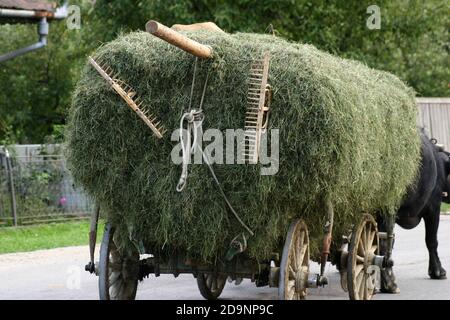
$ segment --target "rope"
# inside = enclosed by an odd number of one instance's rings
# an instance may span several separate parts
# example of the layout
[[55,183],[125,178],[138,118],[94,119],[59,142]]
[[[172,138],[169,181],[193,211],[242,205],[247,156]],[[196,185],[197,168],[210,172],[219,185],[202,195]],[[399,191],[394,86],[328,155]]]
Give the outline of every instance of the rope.
[[[254,235],[253,231],[246,225],[236,212],[230,202],[222,188],[213,168],[207,156],[197,143],[198,139],[197,135],[198,129],[201,129],[204,117],[203,111],[194,109],[189,112],[184,114],[183,115],[180,121],[180,138],[182,149],[182,172],[176,189],[179,193],[183,190],[187,182],[189,161],[196,148],[201,152],[203,159],[207,165],[221,195],[225,201],[228,207],[238,221],[247,231],[250,235]],[[186,120],[188,125],[186,142],[184,142],[183,135],[183,125]],[[193,132],[193,140],[191,146],[191,132]]]
[[198,58],[196,56],[194,64],[193,78],[192,81],[190,94],[189,105],[188,109],[190,112],[191,108],[193,95],[195,84],[196,74]]
[[[192,81],[191,91],[189,103],[189,111],[183,114],[180,120],[180,139],[182,150],[182,172],[176,189],[179,193],[184,189],[187,183],[188,173],[188,167],[191,156],[197,148],[201,153],[203,159],[207,165],[212,176],[221,195],[225,201],[228,207],[236,219],[252,237],[255,233],[248,227],[235,211],[222,188],[220,183],[207,156],[198,144],[198,136],[199,128],[201,132],[204,116],[202,109],[209,76],[209,71],[207,74],[205,81],[201,98],[200,104],[198,109],[191,109],[192,104],[193,92],[195,84],[195,75],[197,67],[197,59],[196,57],[194,67],[194,73]],[[183,136],[184,124],[187,121],[187,129],[186,142]]]
[[214,180],[215,181],[220,193],[221,194],[230,210],[238,221],[247,231],[252,236],[254,235],[253,231],[246,225],[236,212],[225,194],[215,173],[209,161],[207,156],[199,146],[197,146],[200,151],[201,151],[203,158],[209,169],[212,176],[213,176]]
[[[198,58],[195,58],[193,77],[192,82],[188,109],[189,111],[183,114],[180,120],[180,139],[182,150],[182,173],[176,188],[178,192],[182,191],[186,185],[188,174],[188,166],[191,156],[195,151],[198,138],[198,129],[201,128],[204,116],[202,110],[203,103],[209,76],[209,71],[207,74],[205,81],[201,99],[199,109],[192,109],[192,102],[196,76],[197,64]],[[183,125],[186,120],[187,122],[187,133],[186,142],[184,142],[183,135]],[[191,133],[193,133],[194,139],[191,146]]]
[[[182,173],[176,188],[177,192],[181,192],[184,188],[186,186],[188,174],[188,166],[191,156],[195,151],[196,146],[198,146],[198,129],[202,127],[202,124],[204,116],[202,111],[193,109],[189,112],[183,114],[180,121],[180,139],[182,150]],[[186,120],[187,124],[187,134],[186,141],[184,141],[183,132],[183,125]],[[193,136],[193,140],[191,145],[191,133]]]

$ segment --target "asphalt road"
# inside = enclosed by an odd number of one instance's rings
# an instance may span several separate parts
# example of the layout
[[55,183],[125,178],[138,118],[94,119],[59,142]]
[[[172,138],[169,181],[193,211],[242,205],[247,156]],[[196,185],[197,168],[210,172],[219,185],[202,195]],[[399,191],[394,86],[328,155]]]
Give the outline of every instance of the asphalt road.
[[[84,265],[89,259],[88,247],[72,247],[23,253],[0,255],[0,299],[98,299],[97,278],[84,271]],[[450,280],[430,280],[427,275],[428,261],[428,255],[424,240],[424,226],[422,222],[418,227],[412,230],[406,230],[396,227],[396,242],[394,251],[395,269],[398,284],[401,290],[400,294],[377,294],[373,299],[450,299]],[[201,299],[195,280],[191,275],[181,275],[177,278],[165,275],[158,278],[152,276],[139,284],[137,299]],[[249,281],[244,281],[238,286],[231,284],[227,284],[221,298],[226,299],[276,299],[277,295],[276,289],[267,287],[257,288]],[[341,290],[339,282],[339,275],[331,264],[326,268],[331,283],[325,288],[309,290],[308,299],[348,299],[347,294]],[[444,267],[450,272],[450,216],[442,216],[439,232],[439,254]],[[318,265],[314,262],[310,268],[318,271]]]

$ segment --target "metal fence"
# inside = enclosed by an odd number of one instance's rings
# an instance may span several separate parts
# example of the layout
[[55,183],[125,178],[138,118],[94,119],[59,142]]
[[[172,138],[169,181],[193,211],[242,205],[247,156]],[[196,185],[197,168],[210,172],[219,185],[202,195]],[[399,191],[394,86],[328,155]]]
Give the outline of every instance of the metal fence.
[[73,181],[62,156],[58,154],[52,155],[39,154],[27,155],[15,155],[4,148],[0,152],[0,225],[21,225],[50,222],[73,219],[82,219],[89,215],[95,207],[89,198],[81,189],[74,186]]

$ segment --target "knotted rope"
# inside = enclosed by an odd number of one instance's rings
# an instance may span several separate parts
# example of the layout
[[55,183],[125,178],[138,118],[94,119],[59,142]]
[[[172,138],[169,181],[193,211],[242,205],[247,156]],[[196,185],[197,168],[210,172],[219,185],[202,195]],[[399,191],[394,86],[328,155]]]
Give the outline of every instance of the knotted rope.
[[[182,151],[182,173],[176,188],[179,193],[183,190],[187,182],[188,172],[188,166],[191,156],[195,151],[197,147],[198,139],[198,131],[202,128],[202,124],[204,117],[202,110],[196,110],[194,109],[190,111],[183,114],[180,121],[180,140]],[[187,122],[186,141],[184,141],[183,133],[184,129],[184,124],[185,120]],[[193,136],[193,140],[191,144],[191,136]]]
[[[255,233],[248,227],[235,211],[222,188],[220,183],[208,158],[198,143],[198,132],[203,132],[202,128],[204,117],[202,108],[208,80],[209,74],[207,74],[204,85],[200,104],[198,109],[192,109],[192,100],[195,82],[195,77],[197,66],[197,59],[196,57],[194,67],[194,72],[191,89],[188,111],[183,114],[180,120],[180,140],[182,152],[182,172],[178,183],[176,189],[179,193],[183,190],[187,183],[188,173],[188,167],[192,154],[194,154],[197,148],[201,152],[203,161],[207,164],[209,170],[221,195],[232,213],[236,219],[252,237]],[[231,245],[234,248],[238,248],[237,251],[241,252],[245,250],[247,243],[245,235],[242,233],[233,239]],[[185,121],[187,124],[186,136],[183,135]]]

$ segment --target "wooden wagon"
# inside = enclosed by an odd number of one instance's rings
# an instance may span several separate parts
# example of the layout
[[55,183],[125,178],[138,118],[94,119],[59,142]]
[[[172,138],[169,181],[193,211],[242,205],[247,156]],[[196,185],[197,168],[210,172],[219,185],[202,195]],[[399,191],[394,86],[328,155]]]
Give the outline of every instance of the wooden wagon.
[[[93,263],[93,254],[95,247],[95,236],[91,238],[91,262],[86,266],[86,270],[99,276],[99,296],[101,300],[126,299],[135,299],[139,281],[151,275],[171,274],[176,277],[181,274],[192,274],[196,279],[201,295],[206,299],[218,299],[227,281],[240,284],[243,279],[250,279],[257,287],[268,286],[278,288],[278,298],[284,300],[305,299],[308,289],[322,287],[328,284],[328,279],[325,273],[325,266],[329,258],[332,237],[333,211],[330,206],[324,235],[320,265],[320,273],[310,272],[310,242],[307,225],[302,219],[292,221],[283,245],[269,260],[259,261],[238,255],[229,261],[225,260],[216,264],[208,264],[188,259],[182,251],[168,256],[148,252],[144,252],[150,256],[141,259],[138,252],[121,252],[117,247],[114,240],[115,227],[110,223],[106,224],[100,251],[100,259],[98,263]],[[338,255],[340,260],[339,267],[342,289],[348,292],[350,299],[361,300],[370,300],[376,291],[377,279],[382,269],[393,265],[389,256],[379,256],[380,238],[388,240],[389,234],[378,232],[376,222],[372,216],[365,214],[354,228],[350,235],[342,239]]]
[[[185,252],[154,252],[144,248],[144,252],[124,252],[118,249],[115,239],[115,225],[107,221],[100,251],[100,262],[94,263],[94,255],[98,210],[92,217],[90,240],[91,260],[86,267],[87,271],[97,274],[99,278],[99,291],[100,299],[135,299],[138,283],[151,275],[171,274],[176,277],[183,273],[192,274],[196,279],[201,295],[207,299],[218,299],[227,281],[238,284],[244,279],[250,279],[258,286],[278,287],[278,298],[285,300],[302,299],[306,297],[308,289],[328,285],[328,279],[325,273],[325,264],[329,261],[334,219],[334,212],[332,202],[327,199],[325,211],[327,215],[320,258],[320,273],[310,272],[310,241],[307,224],[303,220],[297,219],[292,222],[284,239],[284,245],[277,248],[270,259],[259,261],[238,253],[213,264],[206,263],[188,258]],[[339,257],[339,266],[342,288],[349,293],[350,299],[371,299],[375,292],[377,279],[383,269],[392,266],[391,254],[388,250],[386,257],[380,255],[380,238],[392,242],[392,234],[379,233],[374,218],[365,213],[349,235],[342,239],[333,247],[339,248],[335,255]],[[200,44],[154,21],[147,24],[147,31],[201,58],[211,56],[211,48]],[[98,65],[92,62],[97,70],[138,114],[146,121],[145,117],[139,113],[139,108],[132,100],[133,95],[126,92]],[[261,117],[256,118],[259,125],[256,129],[262,129],[264,121],[264,113],[267,109],[264,103],[266,84],[262,83],[261,90],[263,95],[262,102],[257,111],[261,111]],[[157,127],[149,125],[156,134],[160,133]],[[141,258],[141,254],[147,254],[147,258]]]

